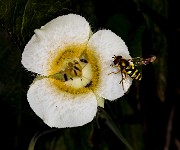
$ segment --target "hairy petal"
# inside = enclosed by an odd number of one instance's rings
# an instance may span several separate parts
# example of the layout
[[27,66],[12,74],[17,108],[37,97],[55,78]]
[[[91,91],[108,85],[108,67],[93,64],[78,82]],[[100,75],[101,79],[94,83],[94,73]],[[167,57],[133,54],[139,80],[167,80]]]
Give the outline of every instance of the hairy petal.
[[27,94],[27,98],[30,105],[30,106],[34,111],[48,126],[60,128],[71,127],[81,126],[91,121],[92,121],[96,114],[97,110],[97,104],[96,97],[92,92],[81,94],[74,95],[72,94],[60,91],[57,87],[53,85],[51,81],[54,79],[43,78],[45,79],[38,80],[33,83],[30,87]]
[[31,39],[25,47],[24,51],[22,55],[22,63],[25,68],[30,71],[43,75],[48,75],[47,70],[48,70],[50,65],[49,64],[60,52],[60,51],[64,50],[70,46],[73,45],[86,45],[88,41],[91,31],[89,24],[85,19],[85,18],[78,15],[73,14],[69,14],[67,15],[61,16],[54,19],[49,22],[45,25],[40,28],[35,30],[35,34],[33,35]]
[[127,46],[126,46],[124,41],[118,36],[109,30],[101,30],[97,32],[90,38],[88,45],[88,48],[93,50],[96,51],[100,61],[99,62],[101,67],[100,70],[100,83],[98,88],[96,92],[101,97],[106,98],[104,99],[114,100],[124,95],[124,94],[129,88],[132,83],[132,79],[131,78],[127,76],[126,80],[123,81],[123,84],[119,84],[122,79],[122,75],[120,71],[116,67],[112,67],[113,63],[113,58],[111,58],[115,55],[118,56],[122,56],[127,59],[131,58]]

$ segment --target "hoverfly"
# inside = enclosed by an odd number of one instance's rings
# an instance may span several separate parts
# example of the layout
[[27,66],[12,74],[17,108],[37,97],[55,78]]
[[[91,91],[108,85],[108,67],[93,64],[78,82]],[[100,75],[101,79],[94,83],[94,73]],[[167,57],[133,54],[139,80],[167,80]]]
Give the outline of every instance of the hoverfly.
[[121,72],[122,76],[122,81],[121,79],[120,84],[121,82],[124,90],[123,82],[126,78],[126,75],[128,75],[133,79],[138,80],[136,81],[140,81],[142,78],[141,72],[138,70],[137,66],[146,65],[152,62],[156,59],[156,56],[152,55],[148,56],[150,57],[144,58],[138,57],[130,59],[126,59],[121,56],[117,56],[115,55],[111,58],[115,59],[113,61],[114,64],[112,65],[116,67],[119,69],[118,72],[111,72],[110,74],[112,73],[116,74],[120,72]]

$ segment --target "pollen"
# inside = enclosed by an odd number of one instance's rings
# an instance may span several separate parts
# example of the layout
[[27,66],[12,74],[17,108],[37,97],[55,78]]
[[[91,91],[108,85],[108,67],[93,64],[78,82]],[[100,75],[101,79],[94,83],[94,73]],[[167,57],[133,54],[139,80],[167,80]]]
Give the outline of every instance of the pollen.
[[97,56],[94,51],[86,49],[86,47],[81,45],[75,46],[73,45],[60,50],[58,54],[49,65],[50,65],[50,69],[48,73],[49,74],[51,75],[47,76],[52,79],[50,82],[58,88],[56,89],[73,94],[78,94],[85,93],[87,92],[96,90],[97,87],[99,83],[99,73],[100,67]]
[[50,69],[48,70],[48,74],[52,75],[53,74],[58,73],[58,72],[66,67],[67,63],[71,61],[71,60],[75,60],[79,58],[82,53],[85,49],[86,47],[84,45],[80,45],[76,46],[77,45],[70,45],[72,46],[68,46],[62,49],[58,49],[57,51],[59,52],[56,54],[56,56],[52,61],[52,58],[50,58],[51,60],[49,60]]

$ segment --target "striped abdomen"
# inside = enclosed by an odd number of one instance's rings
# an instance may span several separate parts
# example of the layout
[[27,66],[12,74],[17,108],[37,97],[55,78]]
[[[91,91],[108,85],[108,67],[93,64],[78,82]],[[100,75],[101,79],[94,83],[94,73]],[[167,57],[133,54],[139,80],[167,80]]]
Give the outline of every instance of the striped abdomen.
[[141,80],[142,76],[139,70],[133,65],[128,65],[126,68],[126,72],[132,79]]

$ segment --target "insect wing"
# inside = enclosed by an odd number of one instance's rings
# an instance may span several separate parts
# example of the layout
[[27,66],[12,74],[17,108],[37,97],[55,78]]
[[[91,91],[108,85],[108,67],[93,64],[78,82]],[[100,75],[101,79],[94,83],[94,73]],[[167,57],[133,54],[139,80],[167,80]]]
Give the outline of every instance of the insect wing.
[[142,65],[143,58],[139,57],[134,58],[128,60],[128,61],[136,66],[141,65]]
[[157,56],[152,55],[150,56],[146,58],[144,58],[139,57],[133,58],[128,60],[133,63],[135,66],[146,65],[151,63],[155,61],[156,57]]
[[145,57],[142,61],[143,65],[146,65],[155,61],[156,57],[157,56],[151,55],[150,57],[146,58]]

